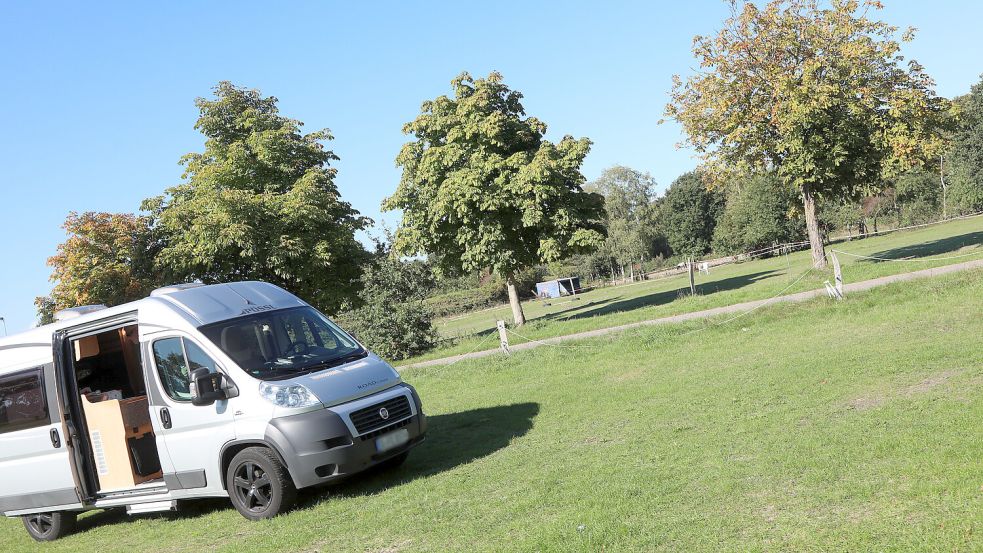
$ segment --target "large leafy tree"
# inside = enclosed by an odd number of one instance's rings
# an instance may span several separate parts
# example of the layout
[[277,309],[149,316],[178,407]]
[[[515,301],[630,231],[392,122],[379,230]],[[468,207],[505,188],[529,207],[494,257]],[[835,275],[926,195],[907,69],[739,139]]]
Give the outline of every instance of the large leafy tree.
[[952,139],[947,172],[951,174],[949,178],[952,203],[961,211],[976,211],[983,210],[983,77],[981,81],[972,87],[970,94],[961,97],[956,100],[958,117]]
[[583,191],[584,178],[580,168],[590,146],[589,139],[566,136],[555,144],[544,139],[546,123],[525,114],[520,93],[506,87],[500,74],[492,72],[486,79],[474,79],[465,72],[452,81],[454,97],[443,96],[423,103],[420,115],[402,129],[414,139],[403,146],[396,161],[403,174],[396,192],[382,203],[383,210],[402,210],[402,221],[396,232],[394,250],[403,255],[429,254],[443,271],[477,271],[490,268],[506,280],[516,325],[525,323],[516,287],[516,277],[523,268],[593,250],[604,242],[603,197]]
[[608,235],[605,246],[617,263],[622,266],[643,260],[646,255],[655,255],[661,236],[659,232],[655,212],[655,182],[650,175],[624,166],[614,166],[604,170],[597,179],[588,184],[587,190],[599,193],[605,197],[605,223]]
[[664,224],[669,247],[674,255],[701,256],[710,251],[714,232],[718,221],[722,214],[726,203],[726,195],[721,188],[707,189],[699,172],[688,172],[677,178],[670,186],[660,204],[660,219]]
[[57,247],[57,253],[48,259],[48,265],[52,267],[51,280],[54,284],[51,295],[35,299],[41,324],[51,322],[56,310],[91,304],[105,304],[111,306],[142,298],[160,282],[151,265],[157,247],[147,218],[130,214],[87,212],[80,214],[73,212],[68,215],[63,226],[69,238]]
[[215,98],[196,100],[201,113],[195,127],[206,136],[204,152],[188,154],[182,158],[185,182],[167,190],[165,195],[147,200],[143,208],[150,211],[165,244],[157,259],[158,268],[171,279],[215,282],[257,279],[275,283],[295,293],[328,312],[333,312],[358,292],[361,263],[367,253],[353,235],[370,223],[341,198],[334,180],[336,171],[328,164],[338,158],[322,144],[332,138],[327,129],[303,134],[300,122],[280,115],[275,98],[222,81],[214,90]]
[[693,48],[701,69],[685,81],[676,76],[666,114],[682,124],[689,145],[702,155],[705,173],[712,183],[727,181],[726,174],[772,170],[801,194],[814,263],[821,268],[826,264],[816,199],[856,201],[874,191],[886,179],[936,155],[941,144],[936,129],[947,102],[934,94],[932,81],[917,62],[903,60],[900,44],[913,38],[910,29],[897,38],[898,28],[868,17],[869,11],[881,8],[877,1],[832,0],[828,8],[821,8],[819,0],[773,0],[762,8],[732,0],[732,13],[716,36],[696,36]]

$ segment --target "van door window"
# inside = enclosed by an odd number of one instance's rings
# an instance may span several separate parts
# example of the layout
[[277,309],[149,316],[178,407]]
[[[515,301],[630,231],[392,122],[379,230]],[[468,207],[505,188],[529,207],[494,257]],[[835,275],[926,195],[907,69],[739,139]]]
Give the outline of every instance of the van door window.
[[170,398],[179,401],[191,401],[188,365],[186,361],[181,337],[157,340],[153,345],[153,352],[158,373],[165,392]]
[[193,371],[200,368],[207,368],[212,373],[217,372],[217,366],[214,360],[210,357],[196,344],[189,340],[184,340],[185,349],[191,370]]
[[26,372],[0,377],[0,434],[42,426],[49,424],[49,416],[42,382],[42,369],[38,368]]
[[153,345],[153,351],[158,373],[164,390],[170,398],[179,401],[191,401],[190,384],[190,371],[201,368],[206,368],[212,373],[217,372],[217,363],[196,344],[189,340],[178,337],[157,340]]

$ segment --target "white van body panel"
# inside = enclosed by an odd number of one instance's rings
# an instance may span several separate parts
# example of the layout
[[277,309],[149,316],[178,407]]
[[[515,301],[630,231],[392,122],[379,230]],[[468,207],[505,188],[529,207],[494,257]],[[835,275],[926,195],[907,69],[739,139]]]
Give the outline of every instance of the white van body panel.
[[[277,407],[260,395],[260,380],[241,369],[224,351],[200,332],[199,327],[268,311],[310,306],[277,286],[259,282],[241,282],[176,290],[47,325],[0,340],[0,377],[43,365],[54,371],[54,337],[59,331],[88,333],[123,317],[137,323],[150,416],[165,481],[148,482],[130,489],[106,493],[87,504],[75,503],[47,504],[43,507],[1,511],[8,516],[54,510],[71,510],[132,505],[198,497],[227,496],[222,458],[226,448],[240,443],[269,445],[281,456],[299,486],[314,485],[360,471],[388,456],[376,452],[368,432],[360,433],[352,422],[351,413],[369,408],[378,410],[382,402],[404,397],[408,412],[374,427],[373,437],[391,423],[405,426],[411,418],[417,420],[410,448],[421,441],[427,427],[415,391],[403,384],[398,373],[386,362],[370,352],[361,359],[294,378],[279,380],[275,384],[299,384],[309,388],[321,404],[303,408]],[[60,489],[78,487],[67,448],[53,449],[48,433],[57,428],[64,443],[60,399],[49,407],[55,422],[23,431],[0,433],[0,489],[3,496],[38,494],[54,485]],[[152,349],[156,341],[178,337],[192,342],[214,361],[217,369],[233,382],[239,395],[203,407],[176,401],[164,394]],[[351,455],[338,457],[337,449],[321,451],[305,443],[324,429],[326,424],[355,438]],[[336,472],[313,475],[314,468],[338,467]],[[165,410],[172,426],[165,429]],[[45,443],[51,451],[36,450]]]

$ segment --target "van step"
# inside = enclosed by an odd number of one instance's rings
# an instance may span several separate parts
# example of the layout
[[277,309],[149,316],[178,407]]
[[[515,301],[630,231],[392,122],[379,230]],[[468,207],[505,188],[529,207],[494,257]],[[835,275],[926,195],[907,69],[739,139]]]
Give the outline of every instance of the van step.
[[127,505],[127,513],[130,515],[155,512],[172,511],[177,510],[177,500],[170,500],[168,501],[162,501],[142,503],[130,505]]

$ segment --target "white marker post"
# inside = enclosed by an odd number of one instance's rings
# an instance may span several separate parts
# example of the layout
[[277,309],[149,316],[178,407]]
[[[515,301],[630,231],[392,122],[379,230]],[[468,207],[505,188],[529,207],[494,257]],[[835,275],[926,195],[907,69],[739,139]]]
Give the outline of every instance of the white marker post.
[[837,293],[838,299],[843,299],[844,294],[843,287],[843,279],[840,264],[836,255],[835,252],[830,252],[831,258],[833,262],[834,270],[834,287]]
[[497,326],[498,330],[500,339],[500,345],[503,352],[507,355],[511,355],[505,323],[506,322],[502,320],[497,320]]

